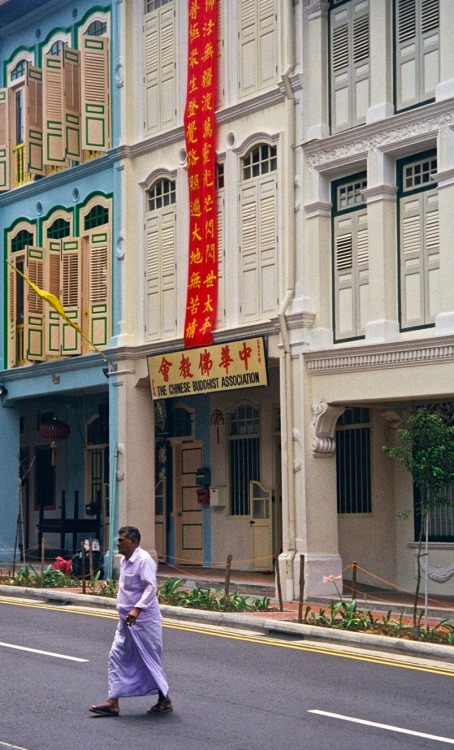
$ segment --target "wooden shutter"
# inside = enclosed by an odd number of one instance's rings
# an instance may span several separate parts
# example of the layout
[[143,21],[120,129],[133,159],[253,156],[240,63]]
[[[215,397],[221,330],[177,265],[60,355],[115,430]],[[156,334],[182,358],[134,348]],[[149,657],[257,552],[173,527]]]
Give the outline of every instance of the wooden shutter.
[[277,71],[276,52],[277,29],[276,6],[274,0],[241,0],[240,7],[239,52],[239,96],[246,96],[264,88],[271,86],[276,82]]
[[370,100],[369,85],[369,66],[370,44],[369,21],[369,2],[352,2],[333,10],[331,14],[331,109],[332,131],[337,132],[365,122]]
[[108,39],[104,37],[83,36],[82,40],[81,61],[81,94],[82,116],[82,149],[87,150],[94,150],[105,151],[109,148],[110,134],[110,89],[109,50]]
[[369,285],[369,264],[367,218],[367,211],[357,211],[334,218],[334,249],[335,289],[334,293],[335,317],[335,335],[337,340],[353,338],[363,334],[368,315]]
[[43,149],[43,75],[41,69],[28,65],[26,68],[26,80],[24,110],[24,136],[26,167],[29,174],[44,174]]
[[[61,241],[61,265],[60,270],[61,302],[68,318],[81,327],[81,271],[80,238],[66,238]],[[62,321],[61,336],[61,354],[81,354],[81,336],[73,327]]]
[[145,16],[144,35],[144,69],[145,91],[145,117],[144,128],[146,133],[151,134],[170,127],[176,124],[176,85],[175,68],[177,55],[176,46],[175,13],[174,4],[172,3]]
[[[61,271],[61,240],[55,240],[49,239],[47,244],[46,253],[47,260],[45,277],[47,277],[46,289],[60,299],[61,295],[60,281]],[[59,314],[50,305],[46,305],[45,317],[46,323],[46,351],[49,356],[61,356],[61,346],[63,321]]]
[[[8,345],[8,352],[7,356],[8,368],[13,367],[20,363],[17,360],[17,333],[16,316],[17,312],[16,308],[17,304],[17,296],[18,274],[8,266]],[[11,263],[15,263],[15,259],[10,256]]]
[[241,321],[246,322],[266,318],[277,314],[278,298],[277,269],[277,234],[276,227],[277,217],[276,182],[274,174],[257,182],[245,185],[241,194],[241,268],[240,279]]
[[240,248],[240,318],[241,322],[257,320],[259,316],[260,304],[258,256],[258,220],[259,216],[258,197],[258,185],[251,183],[243,188],[241,194],[241,210],[240,225],[241,229]]
[[417,194],[400,199],[400,272],[401,294],[401,315],[403,328],[422,325],[424,321],[424,284],[423,261],[423,222],[422,218],[423,208],[423,194]]
[[176,334],[177,324],[176,262],[175,229],[175,213],[174,208],[148,216],[146,220],[146,257],[147,261],[146,278],[147,318],[147,339],[153,339],[161,337],[170,337]]
[[277,15],[279,4],[276,6],[275,0],[259,0],[258,11],[259,62],[259,71],[260,69],[258,84],[260,89],[271,86],[276,83],[277,77]]
[[439,221],[439,215],[438,194],[435,190],[423,193],[424,217],[425,269],[425,323],[433,323],[437,314],[441,311],[440,306],[440,290],[441,286],[440,273]]
[[111,265],[110,260],[112,251],[109,227],[106,225],[89,234],[87,238],[89,271],[88,308],[89,325],[88,330],[88,336],[94,345],[100,347],[107,346],[111,333],[110,321],[111,317]]
[[81,158],[81,76],[80,55],[80,51],[66,47],[63,50],[63,73],[64,95],[64,140],[65,154],[68,159],[79,161]]
[[439,0],[397,0],[396,27],[396,87],[397,109],[403,109],[428,100],[435,97],[435,88],[439,80]]
[[10,187],[10,148],[8,122],[9,101],[7,89],[0,89],[0,191],[8,190]]
[[[28,284],[24,284],[24,342],[25,358],[29,361],[41,361],[45,359],[45,353],[44,302],[42,298],[34,292]],[[26,248],[25,265],[24,273],[31,281],[42,289],[44,286],[44,252],[43,248],[29,246]]]
[[63,59],[61,55],[45,55],[43,61],[43,122],[44,144],[44,164],[61,166],[65,160],[64,136],[63,131],[64,110],[63,105]]
[[225,328],[226,308],[225,277],[225,245],[224,241],[225,231],[225,207],[224,190],[218,190],[216,195],[217,207],[216,223],[217,231],[218,255],[218,286],[217,307],[215,319],[215,329]]

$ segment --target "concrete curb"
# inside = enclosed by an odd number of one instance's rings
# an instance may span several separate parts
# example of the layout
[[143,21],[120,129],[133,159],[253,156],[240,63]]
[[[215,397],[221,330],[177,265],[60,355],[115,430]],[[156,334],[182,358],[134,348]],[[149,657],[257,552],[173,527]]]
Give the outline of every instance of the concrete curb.
[[[454,648],[442,645],[410,641],[384,636],[326,628],[273,619],[259,614],[250,614],[215,612],[165,605],[161,605],[161,612],[164,619],[195,622],[233,628],[260,631],[266,634],[279,633],[313,641],[327,642],[339,645],[348,645],[352,647],[395,653],[402,655],[430,658],[454,664]],[[23,588],[0,585],[0,594],[25,599],[38,599],[50,603],[74,604],[100,607],[115,611],[116,600],[111,598],[59,590]]]

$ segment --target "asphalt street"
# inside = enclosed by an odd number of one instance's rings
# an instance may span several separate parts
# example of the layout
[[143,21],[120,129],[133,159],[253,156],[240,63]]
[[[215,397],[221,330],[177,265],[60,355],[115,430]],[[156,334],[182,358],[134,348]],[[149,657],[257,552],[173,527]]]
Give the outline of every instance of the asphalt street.
[[175,712],[162,716],[146,716],[146,710],[155,700],[154,696],[122,700],[120,718],[96,717],[88,712],[89,705],[107,697],[107,657],[116,624],[115,612],[0,598],[0,750],[16,746],[28,750],[128,749],[147,750],[271,750],[288,747],[294,750],[346,749],[415,750],[454,746],[452,699],[454,687],[454,665],[370,652],[354,652],[343,646],[324,646],[281,636],[271,637],[251,631],[223,630],[212,626],[171,621],[164,623],[165,660]]

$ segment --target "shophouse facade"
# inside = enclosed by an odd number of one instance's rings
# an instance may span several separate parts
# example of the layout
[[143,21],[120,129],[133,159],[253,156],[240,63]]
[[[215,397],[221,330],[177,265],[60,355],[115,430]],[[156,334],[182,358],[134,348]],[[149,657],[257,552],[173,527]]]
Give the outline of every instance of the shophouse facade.
[[[304,153],[304,284],[309,307],[317,313],[309,335],[311,350],[304,354],[305,412],[312,410],[313,420],[306,419],[305,490],[300,508],[316,509],[319,519],[338,519],[325,532],[326,543],[339,552],[345,577],[352,577],[348,567],[357,560],[363,582],[414,588],[415,550],[420,523],[410,475],[383,453],[383,444],[394,445],[396,431],[416,408],[423,405],[452,423],[453,313],[452,209],[454,56],[449,37],[454,11],[452,3],[439,0],[305,2],[303,23],[306,71]],[[449,506],[431,517],[429,531],[429,592],[452,595],[454,585],[452,555],[454,538],[453,509]],[[315,533],[313,544],[321,542],[317,527],[308,522],[308,533]]]

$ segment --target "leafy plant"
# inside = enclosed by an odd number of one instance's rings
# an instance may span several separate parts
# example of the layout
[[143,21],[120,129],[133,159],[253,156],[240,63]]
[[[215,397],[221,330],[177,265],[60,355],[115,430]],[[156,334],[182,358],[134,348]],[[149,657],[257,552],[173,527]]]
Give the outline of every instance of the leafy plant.
[[52,565],[48,565],[44,570],[42,574],[35,569],[32,565],[28,564],[18,570],[13,580],[14,585],[20,586],[39,587],[49,587],[53,588],[60,587],[71,587],[75,585],[74,577],[66,575],[60,570],[55,569]]
[[234,611],[238,612],[253,611],[269,611],[271,602],[270,597],[257,598],[253,597],[246,597],[240,594],[238,590],[230,594],[226,601],[225,593],[212,588],[206,590],[196,586],[190,591],[181,588],[181,579],[165,579],[158,591],[158,598],[160,603],[184,607],[205,609],[213,611]]
[[97,592],[97,595],[102,596],[115,598],[117,594],[117,582],[112,579],[106,579],[105,581],[101,582],[100,586]]

